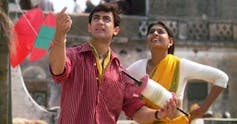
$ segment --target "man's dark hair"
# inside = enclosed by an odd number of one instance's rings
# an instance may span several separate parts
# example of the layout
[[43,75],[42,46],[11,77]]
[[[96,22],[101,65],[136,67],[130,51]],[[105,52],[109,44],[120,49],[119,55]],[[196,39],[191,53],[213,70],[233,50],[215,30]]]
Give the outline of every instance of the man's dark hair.
[[89,16],[89,23],[91,23],[92,19],[92,15],[93,17],[94,13],[102,11],[105,12],[112,12],[114,20],[114,27],[116,27],[120,25],[120,21],[121,21],[119,14],[120,14],[118,7],[116,5],[108,3],[104,3],[106,4],[100,4],[94,8],[91,12]]
[[153,26],[158,25],[162,26],[167,32],[169,37],[173,39],[173,45],[169,47],[171,48],[168,49],[168,54],[174,54],[175,45],[175,41],[173,33],[164,22],[160,21],[157,22],[153,23],[152,23],[148,26],[147,35],[149,34],[150,30]]

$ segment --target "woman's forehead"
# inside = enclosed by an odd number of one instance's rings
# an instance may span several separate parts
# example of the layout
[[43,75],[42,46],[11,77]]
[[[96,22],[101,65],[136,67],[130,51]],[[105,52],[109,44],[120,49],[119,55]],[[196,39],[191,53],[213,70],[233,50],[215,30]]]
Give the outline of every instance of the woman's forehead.
[[158,24],[156,24],[152,26],[151,29],[165,29],[162,25]]

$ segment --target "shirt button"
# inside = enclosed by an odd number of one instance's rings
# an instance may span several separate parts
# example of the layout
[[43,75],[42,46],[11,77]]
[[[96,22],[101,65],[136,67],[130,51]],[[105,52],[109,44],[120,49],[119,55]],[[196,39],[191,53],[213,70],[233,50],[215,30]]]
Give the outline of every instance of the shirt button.
[[96,66],[96,63],[93,63],[94,66]]
[[96,76],[96,80],[99,80],[98,76],[97,78]]

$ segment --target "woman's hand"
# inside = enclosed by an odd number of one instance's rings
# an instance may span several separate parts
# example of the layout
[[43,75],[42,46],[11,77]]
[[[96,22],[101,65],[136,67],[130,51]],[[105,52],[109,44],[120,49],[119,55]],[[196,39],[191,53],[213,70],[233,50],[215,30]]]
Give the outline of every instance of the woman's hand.
[[202,118],[204,114],[204,112],[200,107],[195,109],[190,113],[190,119],[189,117],[190,121],[196,118]]

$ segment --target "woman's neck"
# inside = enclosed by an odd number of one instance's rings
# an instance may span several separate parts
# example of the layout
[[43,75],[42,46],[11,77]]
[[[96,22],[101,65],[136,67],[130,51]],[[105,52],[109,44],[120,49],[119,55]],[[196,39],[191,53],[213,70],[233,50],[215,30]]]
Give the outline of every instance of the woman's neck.
[[166,57],[167,53],[165,51],[165,53],[161,51],[151,51],[151,59],[149,59],[147,65],[146,70],[147,74],[151,74],[156,66],[160,63],[160,61]]
[[154,66],[155,66],[160,63],[160,61],[166,57],[168,55],[167,51],[151,51],[151,56],[150,63],[148,63]]

